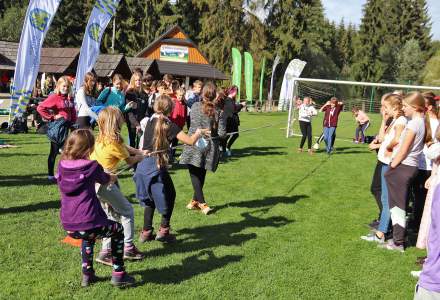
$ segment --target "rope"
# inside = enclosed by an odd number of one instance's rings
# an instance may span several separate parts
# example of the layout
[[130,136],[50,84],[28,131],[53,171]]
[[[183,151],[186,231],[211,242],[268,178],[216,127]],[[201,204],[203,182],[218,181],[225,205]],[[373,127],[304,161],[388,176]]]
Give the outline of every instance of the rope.
[[[279,124],[285,123],[285,121],[269,124],[263,126],[252,128],[241,130],[235,132],[227,133],[226,136],[230,136],[235,134],[244,133],[248,133],[256,130],[273,127]],[[176,149],[184,146],[184,144],[179,144],[179,145],[166,149],[154,151],[149,153],[143,156],[145,157],[149,157],[156,154],[166,152],[170,150],[174,150]],[[119,175],[133,167],[130,165],[126,165],[116,171],[115,175]],[[222,138],[218,136],[218,137],[209,138],[209,140],[221,139],[219,138]]]

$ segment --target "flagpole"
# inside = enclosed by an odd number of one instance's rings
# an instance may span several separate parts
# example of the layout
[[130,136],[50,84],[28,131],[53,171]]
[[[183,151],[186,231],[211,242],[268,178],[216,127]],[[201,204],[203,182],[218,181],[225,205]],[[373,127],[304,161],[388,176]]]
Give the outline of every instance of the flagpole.
[[112,53],[116,52],[115,51],[115,34],[116,16],[114,16],[113,20],[113,24],[112,39],[112,47],[111,45]]

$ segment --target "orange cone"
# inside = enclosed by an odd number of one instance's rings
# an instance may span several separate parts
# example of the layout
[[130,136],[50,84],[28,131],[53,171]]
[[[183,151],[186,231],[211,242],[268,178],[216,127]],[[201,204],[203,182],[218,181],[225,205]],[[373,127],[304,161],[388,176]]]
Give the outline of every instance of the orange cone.
[[74,239],[68,235],[62,240],[61,241],[61,242],[75,247],[81,247],[82,241],[81,239]]

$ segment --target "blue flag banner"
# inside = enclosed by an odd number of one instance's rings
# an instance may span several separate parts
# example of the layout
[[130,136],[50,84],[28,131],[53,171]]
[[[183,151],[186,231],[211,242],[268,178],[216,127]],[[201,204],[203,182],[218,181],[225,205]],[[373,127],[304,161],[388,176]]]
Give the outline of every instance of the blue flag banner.
[[10,109],[9,124],[16,113],[23,113],[32,93],[33,88],[39,71],[41,50],[44,39],[59,5],[62,0],[30,0],[23,26],[17,56],[13,84],[11,90],[11,105]]
[[99,50],[102,37],[105,30],[112,17],[113,17],[119,4],[120,0],[96,0],[95,4],[88,22],[85,32],[81,48],[76,75],[75,90],[78,91],[82,84],[86,73],[92,70],[99,55]]

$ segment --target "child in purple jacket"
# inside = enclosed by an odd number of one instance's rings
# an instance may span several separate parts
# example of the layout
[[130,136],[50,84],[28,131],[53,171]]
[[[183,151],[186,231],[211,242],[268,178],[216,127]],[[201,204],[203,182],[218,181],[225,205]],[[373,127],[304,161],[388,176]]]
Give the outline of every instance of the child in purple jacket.
[[123,228],[121,224],[107,219],[95,192],[95,183],[105,184],[116,182],[117,176],[106,174],[101,166],[95,161],[89,160],[89,156],[94,147],[94,135],[89,129],[80,129],[71,133],[66,141],[57,174],[57,180],[61,196],[61,205],[60,216],[61,222],[68,235],[75,239],[82,239],[82,267],[83,277],[81,286],[85,287],[97,280],[93,267],[93,251],[95,242],[97,238],[111,237],[112,262],[113,266],[111,283],[116,286],[123,286],[135,283],[134,279],[125,272],[123,257],[124,237]]

